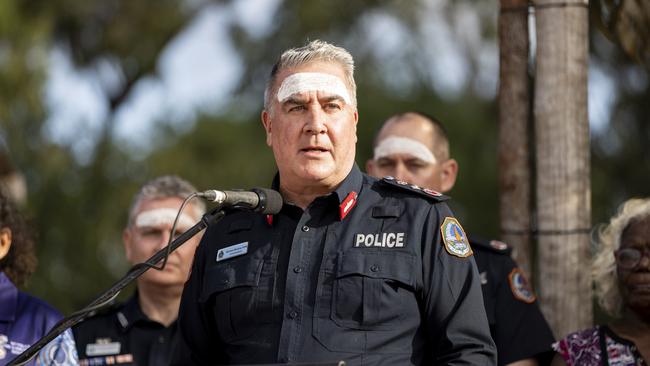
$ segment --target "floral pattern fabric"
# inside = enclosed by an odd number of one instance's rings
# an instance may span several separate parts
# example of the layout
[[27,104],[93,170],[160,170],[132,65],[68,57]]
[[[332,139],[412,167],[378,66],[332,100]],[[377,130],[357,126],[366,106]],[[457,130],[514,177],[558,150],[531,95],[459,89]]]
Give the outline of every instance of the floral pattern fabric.
[[553,344],[553,349],[561,355],[568,366],[580,365],[581,366],[649,366],[638,351],[634,343],[617,335],[608,326],[598,326],[593,328],[584,330],[570,334],[565,338]]

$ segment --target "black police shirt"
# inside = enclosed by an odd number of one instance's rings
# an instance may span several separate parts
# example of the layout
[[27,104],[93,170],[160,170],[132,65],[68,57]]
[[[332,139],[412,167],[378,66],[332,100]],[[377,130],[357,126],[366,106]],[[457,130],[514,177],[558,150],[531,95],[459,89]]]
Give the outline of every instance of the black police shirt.
[[[491,365],[496,363],[496,354],[483,305],[478,274],[467,239],[440,194],[391,179],[377,180],[361,173],[356,165],[334,193],[315,199],[304,211],[286,202],[280,213],[272,216],[240,211],[231,213],[218,223],[208,228],[197,250],[190,278],[184,288],[179,316],[179,325],[191,353],[191,360],[179,361],[178,365],[332,362],[344,360],[350,365],[425,365],[463,360],[464,364]],[[273,187],[279,187],[277,176]]]
[[554,341],[554,336],[539,307],[534,293],[523,272],[510,256],[511,248],[503,242],[494,240],[488,241],[470,234],[469,239],[471,244],[481,280],[484,302],[492,336],[496,344],[498,353],[498,365],[504,365],[528,358],[536,358],[540,364],[548,364],[554,353],[550,346]]
[[163,366],[171,363],[172,354],[179,351],[183,346],[176,322],[168,327],[149,319],[140,308],[136,294],[123,304],[114,306],[100,314],[90,318],[72,328],[73,330],[80,366],[111,365]]

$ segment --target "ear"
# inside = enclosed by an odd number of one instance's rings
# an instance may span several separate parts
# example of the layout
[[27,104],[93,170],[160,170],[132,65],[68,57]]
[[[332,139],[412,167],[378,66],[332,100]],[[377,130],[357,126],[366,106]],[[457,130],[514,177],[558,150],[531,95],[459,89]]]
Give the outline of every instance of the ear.
[[441,164],[441,168],[440,172],[441,176],[441,187],[440,191],[444,193],[451,190],[455,184],[456,179],[458,172],[459,167],[457,161],[454,159],[449,159]]
[[125,253],[126,258],[129,263],[131,263],[132,254],[133,236],[133,235],[128,227],[127,228],[123,230],[122,237]]
[[10,229],[5,227],[5,228],[0,229],[0,260],[4,258],[9,252],[11,246],[12,240],[12,233]]
[[272,126],[270,114],[267,110],[263,110],[261,114],[261,118],[263,126],[266,132],[266,142],[268,146],[272,146]]
[[358,110],[355,108],[353,115],[354,116],[355,132],[355,142],[358,142],[357,129],[359,115],[358,114]]

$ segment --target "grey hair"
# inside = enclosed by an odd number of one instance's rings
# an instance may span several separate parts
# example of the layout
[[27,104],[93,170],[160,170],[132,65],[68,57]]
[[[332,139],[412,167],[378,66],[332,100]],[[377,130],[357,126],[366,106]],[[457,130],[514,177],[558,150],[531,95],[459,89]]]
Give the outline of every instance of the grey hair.
[[638,198],[628,200],[621,205],[616,215],[611,218],[609,224],[599,227],[598,234],[597,252],[592,263],[592,275],[595,285],[595,292],[601,307],[610,315],[615,317],[620,316],[622,310],[623,304],[620,291],[618,285],[618,279],[614,252],[621,246],[621,237],[624,231],[633,221],[650,216],[650,198],[642,199]]
[[351,93],[353,103],[356,107],[357,102],[356,97],[356,84],[354,78],[354,60],[350,53],[345,49],[320,40],[314,40],[301,47],[285,50],[273,67],[264,92],[264,109],[268,111],[271,106],[271,97],[275,84],[277,74],[282,70],[320,61],[337,63],[343,68],[345,76],[345,82]]
[[[141,202],[145,200],[151,200],[171,198],[177,198],[184,199],[188,196],[197,191],[193,185],[187,181],[175,175],[168,175],[155,178],[145,183],[134,197],[131,204],[129,211],[128,225],[131,226],[135,217],[136,211]],[[201,215],[207,210],[204,201],[197,200],[191,203],[191,207],[194,207],[198,214]]]

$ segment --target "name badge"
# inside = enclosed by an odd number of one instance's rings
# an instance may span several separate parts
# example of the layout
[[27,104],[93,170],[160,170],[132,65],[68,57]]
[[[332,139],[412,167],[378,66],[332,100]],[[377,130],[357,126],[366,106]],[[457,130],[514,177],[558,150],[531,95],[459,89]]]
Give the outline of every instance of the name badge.
[[119,354],[122,345],[118,342],[111,342],[109,343],[100,343],[88,344],[86,347],[86,352],[87,356],[102,356]]
[[238,244],[237,244],[224,248],[218,250],[216,260],[217,262],[246,254],[248,249],[248,242],[243,242]]

